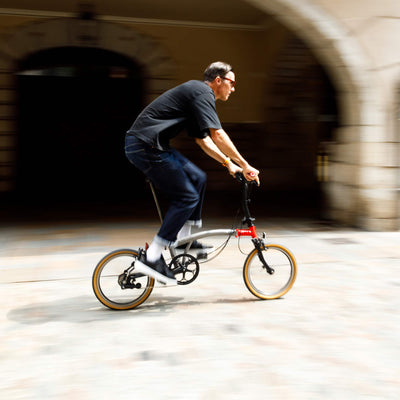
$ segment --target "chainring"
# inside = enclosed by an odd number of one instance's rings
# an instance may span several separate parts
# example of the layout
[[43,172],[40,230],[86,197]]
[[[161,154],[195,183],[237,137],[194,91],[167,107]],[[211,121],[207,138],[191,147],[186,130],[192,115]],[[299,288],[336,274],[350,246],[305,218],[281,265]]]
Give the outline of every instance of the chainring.
[[196,279],[199,274],[200,270],[199,264],[197,260],[193,255],[185,254],[180,254],[174,257],[170,262],[169,267],[174,274],[178,284],[181,285],[186,285],[192,283]]

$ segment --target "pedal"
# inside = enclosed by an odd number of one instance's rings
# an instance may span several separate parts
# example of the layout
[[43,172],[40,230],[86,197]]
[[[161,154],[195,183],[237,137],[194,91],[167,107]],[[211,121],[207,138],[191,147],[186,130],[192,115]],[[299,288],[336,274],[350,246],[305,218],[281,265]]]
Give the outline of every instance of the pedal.
[[199,260],[206,260],[208,257],[208,253],[204,252],[199,252],[198,254],[197,252],[196,258]]

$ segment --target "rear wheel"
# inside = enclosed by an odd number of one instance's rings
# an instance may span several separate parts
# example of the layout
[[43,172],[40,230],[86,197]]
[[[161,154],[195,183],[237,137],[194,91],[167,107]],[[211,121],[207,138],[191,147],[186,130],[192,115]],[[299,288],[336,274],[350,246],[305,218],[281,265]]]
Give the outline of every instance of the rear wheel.
[[104,305],[115,310],[126,310],[135,308],[144,302],[150,295],[154,286],[154,279],[139,273],[135,273],[134,265],[138,255],[137,250],[125,249],[113,251],[107,255],[99,262],[94,271],[92,279],[92,284],[94,292],[98,300]]
[[280,245],[272,244],[267,244],[262,250],[262,254],[265,261],[269,268],[266,267],[260,259],[257,249],[254,249],[248,256],[245,262],[243,270],[243,276],[246,286],[251,293],[257,297],[263,299],[275,299],[281,297],[291,289],[295,281],[297,273],[297,267],[295,259],[289,250]]

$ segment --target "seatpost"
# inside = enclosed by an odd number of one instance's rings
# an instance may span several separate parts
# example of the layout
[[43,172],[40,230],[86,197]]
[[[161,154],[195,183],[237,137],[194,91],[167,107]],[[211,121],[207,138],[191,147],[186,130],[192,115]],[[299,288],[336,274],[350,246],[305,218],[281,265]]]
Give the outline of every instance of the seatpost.
[[157,210],[161,223],[163,223],[163,216],[160,205],[159,204],[158,200],[154,186],[151,181],[151,180],[147,178],[146,180],[148,183],[150,187],[155,203]]

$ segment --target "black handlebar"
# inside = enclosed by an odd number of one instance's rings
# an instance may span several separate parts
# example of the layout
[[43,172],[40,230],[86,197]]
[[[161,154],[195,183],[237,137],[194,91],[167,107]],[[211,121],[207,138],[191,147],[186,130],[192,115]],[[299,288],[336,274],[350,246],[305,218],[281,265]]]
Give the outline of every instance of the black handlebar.
[[252,218],[249,210],[248,205],[250,201],[249,196],[249,184],[253,184],[256,182],[254,181],[248,181],[241,172],[237,172],[235,175],[235,179],[239,181],[242,185],[241,189],[242,195],[241,203],[242,211],[244,216],[243,223],[245,223],[250,227],[254,225],[253,223],[254,219],[255,218]]
[[244,175],[240,172],[236,172],[235,175],[235,179],[239,182],[243,182],[244,179],[245,181]]
[[240,182],[243,183],[252,184],[257,183],[254,180],[250,181],[247,180],[244,176],[242,172],[239,172],[235,173],[235,179]]

